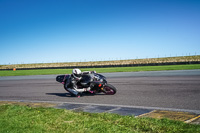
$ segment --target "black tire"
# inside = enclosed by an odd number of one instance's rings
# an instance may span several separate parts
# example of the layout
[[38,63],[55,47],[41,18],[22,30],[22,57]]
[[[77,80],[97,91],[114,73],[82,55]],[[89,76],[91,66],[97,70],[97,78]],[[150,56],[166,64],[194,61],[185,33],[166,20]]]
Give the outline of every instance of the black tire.
[[117,91],[117,89],[113,86],[110,84],[106,84],[104,87],[103,92],[107,95],[114,95]]

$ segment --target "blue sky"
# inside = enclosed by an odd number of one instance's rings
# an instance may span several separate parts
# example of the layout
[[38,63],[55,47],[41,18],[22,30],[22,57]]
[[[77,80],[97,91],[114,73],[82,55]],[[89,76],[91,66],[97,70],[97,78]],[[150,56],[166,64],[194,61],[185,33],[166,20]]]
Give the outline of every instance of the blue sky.
[[176,56],[189,55],[200,55],[200,0],[0,0],[0,64],[42,63],[49,62],[68,62],[114,60],[125,59],[148,58]]

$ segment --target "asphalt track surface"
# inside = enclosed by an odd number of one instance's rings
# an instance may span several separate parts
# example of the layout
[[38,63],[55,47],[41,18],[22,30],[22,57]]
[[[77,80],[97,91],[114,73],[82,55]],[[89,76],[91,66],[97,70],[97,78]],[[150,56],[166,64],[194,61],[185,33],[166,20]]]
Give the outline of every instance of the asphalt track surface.
[[108,82],[117,88],[117,93],[114,95],[105,95],[102,93],[94,95],[85,94],[80,98],[72,97],[64,90],[63,85],[55,81],[56,75],[46,75],[26,76],[22,76],[0,77],[0,101],[10,100],[33,101],[45,101],[73,103],[83,103],[101,105],[114,105],[128,107],[155,108],[173,109],[188,110],[192,110],[200,112],[200,70],[180,70],[176,71],[161,71],[139,72],[108,73],[102,74],[107,77]]

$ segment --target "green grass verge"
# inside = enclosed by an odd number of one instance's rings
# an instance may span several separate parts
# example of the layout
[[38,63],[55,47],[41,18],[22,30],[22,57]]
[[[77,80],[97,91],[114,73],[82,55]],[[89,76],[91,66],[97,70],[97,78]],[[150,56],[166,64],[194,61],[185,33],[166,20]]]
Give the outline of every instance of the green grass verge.
[[67,110],[62,109],[46,108],[35,108],[26,106],[12,105],[0,105],[0,133],[10,132],[17,133],[32,133],[30,132],[39,133],[51,132],[60,133],[64,132],[77,133],[111,133],[116,132],[114,133],[118,133],[147,132],[159,133],[172,132],[182,132],[195,133],[200,132],[200,125],[196,125],[188,124],[178,121],[174,121],[166,119],[139,118],[135,118],[134,116],[121,116],[116,114],[104,113],[92,113],[78,112],[74,112]]
[[[200,64],[191,64],[189,65],[172,65],[154,66],[147,66],[129,67],[121,67],[103,68],[86,68],[80,70],[85,71],[92,71],[94,70],[99,73],[103,73],[118,72],[128,72],[145,71],[153,71],[170,70],[181,70],[196,69],[200,69]],[[13,70],[5,71],[0,71],[0,76],[12,76],[29,75],[43,75],[60,74],[71,74],[72,69],[37,69],[39,70],[35,69],[37,70],[21,70],[11,71]]]

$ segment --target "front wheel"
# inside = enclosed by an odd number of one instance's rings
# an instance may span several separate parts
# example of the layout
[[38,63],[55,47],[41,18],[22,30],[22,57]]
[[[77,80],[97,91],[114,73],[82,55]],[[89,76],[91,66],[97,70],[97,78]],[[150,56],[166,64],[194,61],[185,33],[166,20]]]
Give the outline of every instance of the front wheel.
[[114,95],[117,91],[115,87],[109,84],[106,84],[104,87],[103,92],[107,95]]

